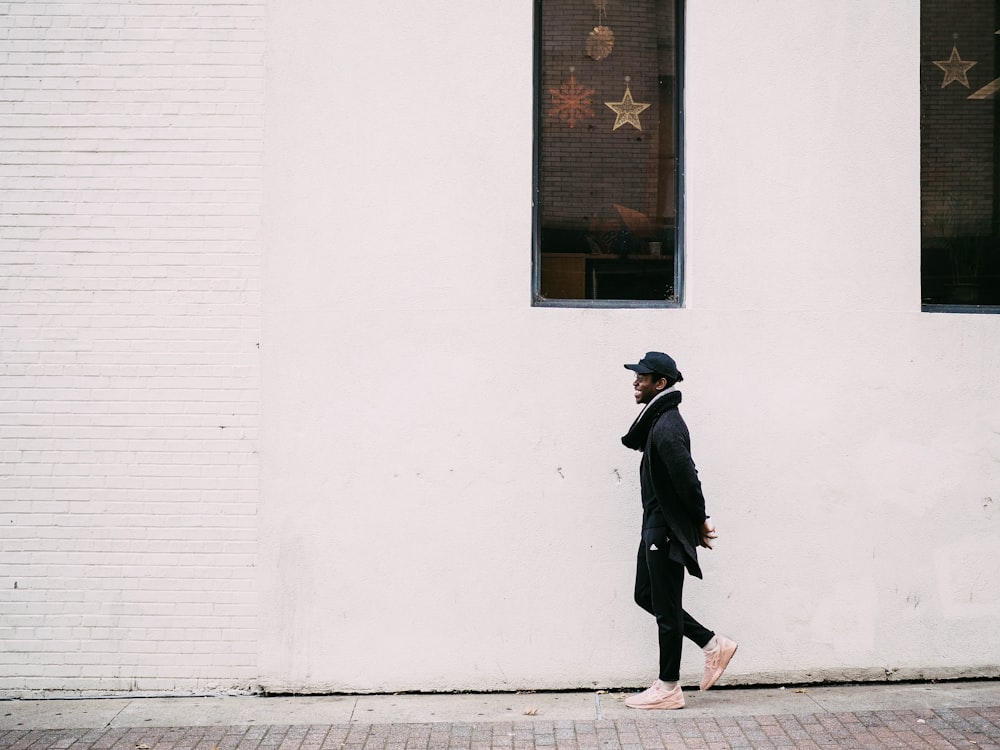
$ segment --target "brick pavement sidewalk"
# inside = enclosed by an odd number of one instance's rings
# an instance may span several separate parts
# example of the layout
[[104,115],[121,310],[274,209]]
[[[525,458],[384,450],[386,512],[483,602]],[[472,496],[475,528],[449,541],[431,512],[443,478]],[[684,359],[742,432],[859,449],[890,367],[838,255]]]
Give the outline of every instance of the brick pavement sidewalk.
[[4,750],[540,750],[723,750],[727,748],[749,748],[755,750],[851,748],[1000,749],[1000,706],[980,708],[897,710],[781,715],[685,718],[680,714],[642,714],[633,719],[574,721],[457,722],[447,723],[236,726],[227,727],[111,728],[76,730],[0,730],[0,747]]

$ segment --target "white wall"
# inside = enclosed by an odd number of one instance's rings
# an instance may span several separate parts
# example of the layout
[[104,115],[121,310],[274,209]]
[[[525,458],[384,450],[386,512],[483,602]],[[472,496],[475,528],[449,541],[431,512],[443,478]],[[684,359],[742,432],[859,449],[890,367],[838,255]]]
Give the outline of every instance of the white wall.
[[85,1],[0,3],[0,412],[0,689],[9,694],[44,691],[173,691],[255,685],[257,636],[255,581],[260,290],[260,240],[264,11],[263,2],[171,4]]
[[[655,347],[674,353],[686,375],[684,405],[710,506],[723,534],[716,552],[705,555],[706,579],[688,586],[689,609],[744,644],[728,678],[739,682],[997,674],[1000,646],[990,635],[1000,614],[998,505],[1000,317],[924,314],[919,309],[919,37],[917,1],[847,3],[710,0],[689,3],[687,69],[687,307],[680,310],[539,309],[529,307],[531,159],[531,3],[369,2],[347,8],[318,1],[270,5],[266,224],[262,526],[262,684],[271,689],[394,690],[552,688],[646,683],[654,673],[653,623],[630,602],[638,520],[637,457],[617,442],[635,413],[626,362]],[[691,653],[686,675],[700,667]]]
[[[655,347],[672,352],[686,374],[684,412],[721,542],[686,591],[690,611],[743,645],[726,678],[733,682],[1000,675],[995,625],[1000,612],[1000,397],[1000,317],[919,312],[919,137],[918,2],[690,0],[687,43],[687,307],[668,311],[531,308],[532,2],[280,2],[0,3],[6,47],[0,58],[0,263],[0,692],[84,691],[509,689],[642,685],[654,676],[654,624],[630,602],[639,513],[636,455],[618,442],[636,412],[624,363]],[[684,677],[697,674],[698,655],[688,652]]]

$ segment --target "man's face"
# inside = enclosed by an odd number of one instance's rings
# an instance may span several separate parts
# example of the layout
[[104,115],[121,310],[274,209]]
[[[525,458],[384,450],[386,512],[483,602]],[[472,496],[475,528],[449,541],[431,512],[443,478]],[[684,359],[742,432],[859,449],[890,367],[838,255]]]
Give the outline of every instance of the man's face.
[[638,404],[647,404],[659,393],[666,387],[666,379],[653,374],[639,374],[637,373],[633,382],[633,386],[635,390],[635,399]]

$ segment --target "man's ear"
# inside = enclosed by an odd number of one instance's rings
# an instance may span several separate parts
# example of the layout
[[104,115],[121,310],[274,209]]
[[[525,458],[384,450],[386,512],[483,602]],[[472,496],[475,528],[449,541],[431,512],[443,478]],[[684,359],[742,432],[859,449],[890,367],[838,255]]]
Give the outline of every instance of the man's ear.
[[664,390],[668,385],[668,378],[660,378],[656,383],[654,387],[658,391]]

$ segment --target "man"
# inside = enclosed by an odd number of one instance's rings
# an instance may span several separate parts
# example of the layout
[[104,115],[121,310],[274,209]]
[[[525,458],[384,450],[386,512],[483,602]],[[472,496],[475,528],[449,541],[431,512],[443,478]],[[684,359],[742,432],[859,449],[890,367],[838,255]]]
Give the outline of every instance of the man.
[[684,707],[684,698],[679,681],[682,641],[685,635],[705,650],[705,668],[699,688],[707,691],[721,676],[738,647],[735,642],[704,627],[682,609],[682,593],[685,570],[699,578],[703,577],[697,558],[697,546],[711,549],[717,532],[705,512],[705,501],[691,453],[688,429],[678,410],[682,394],[673,387],[683,379],[673,359],[663,352],[648,352],[638,363],[623,365],[636,373],[633,384],[636,402],[645,406],[622,440],[625,446],[641,452],[640,480],[643,515],[641,541],[638,552],[635,592],[635,603],[656,617],[659,643],[659,678],[644,692],[629,697],[625,702],[628,707],[640,709],[678,709]]

